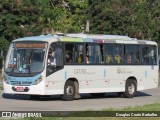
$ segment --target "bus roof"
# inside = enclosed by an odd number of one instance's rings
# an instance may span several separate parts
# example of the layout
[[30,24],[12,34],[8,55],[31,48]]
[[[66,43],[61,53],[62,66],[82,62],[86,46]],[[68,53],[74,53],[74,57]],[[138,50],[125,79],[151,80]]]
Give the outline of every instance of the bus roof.
[[49,34],[47,35],[33,36],[29,37],[19,38],[13,41],[13,42],[22,41],[44,41],[49,42],[49,43],[58,41],[67,42],[85,42],[102,43],[114,43],[135,44],[151,44],[156,45],[157,43],[152,41],[144,40],[138,40],[134,38],[131,38],[127,36],[117,35],[110,35],[94,34],[64,34],[66,35],[60,34],[62,35],[57,34],[53,35]]

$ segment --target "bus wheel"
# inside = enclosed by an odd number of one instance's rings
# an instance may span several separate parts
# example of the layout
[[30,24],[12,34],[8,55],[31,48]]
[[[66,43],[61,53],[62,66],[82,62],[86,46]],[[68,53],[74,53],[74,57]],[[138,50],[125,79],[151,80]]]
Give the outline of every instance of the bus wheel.
[[137,85],[135,80],[134,80],[128,79],[130,80],[127,80],[124,94],[122,95],[127,98],[132,98],[136,95],[137,89]]
[[66,101],[72,101],[74,99],[75,93],[75,89],[76,91],[75,86],[73,81],[67,81],[64,87],[64,93],[62,99]]
[[33,100],[39,100],[40,99],[40,95],[30,95],[30,99]]

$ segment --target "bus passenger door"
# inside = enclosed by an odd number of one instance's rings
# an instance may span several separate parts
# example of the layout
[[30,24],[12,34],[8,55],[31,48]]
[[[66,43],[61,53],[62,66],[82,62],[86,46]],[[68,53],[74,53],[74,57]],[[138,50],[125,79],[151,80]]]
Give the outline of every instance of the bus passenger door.
[[47,59],[47,65],[46,76],[48,76],[53,73],[63,68],[63,59],[62,48],[60,43],[52,43],[49,48]]
[[158,83],[158,72],[157,57],[157,51],[156,46],[150,45],[144,45],[146,46],[142,46],[142,64],[146,65],[144,67],[144,71],[143,76],[144,74],[144,81],[143,79],[144,84],[143,85],[145,89],[148,89],[157,87]]
[[[55,90],[59,88],[60,80],[64,79],[63,78],[62,74],[61,72],[64,66],[63,65],[63,58],[62,43],[52,43],[49,48],[48,53],[48,55],[46,55],[47,59],[46,72],[46,87],[47,85],[46,89],[51,90],[55,89],[54,90]],[[55,91],[51,91],[53,92]]]

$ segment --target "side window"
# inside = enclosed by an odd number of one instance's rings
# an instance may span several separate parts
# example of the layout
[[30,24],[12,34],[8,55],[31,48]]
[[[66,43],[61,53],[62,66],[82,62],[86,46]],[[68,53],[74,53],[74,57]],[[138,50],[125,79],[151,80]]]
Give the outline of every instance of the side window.
[[142,46],[141,49],[141,56],[142,64],[149,64],[149,46]]
[[65,46],[65,59],[67,64],[71,64],[74,63],[79,64],[83,64],[84,62],[84,49],[83,44],[75,43],[66,43]]
[[114,58],[116,63],[118,64],[122,64],[123,62],[122,49],[122,45],[116,44],[114,52]]
[[105,47],[105,62],[108,64],[122,64],[123,62],[123,57],[122,52],[123,48],[122,50],[122,45],[116,44],[106,44]]
[[156,56],[157,53],[156,46],[150,46],[149,56],[150,64],[157,64],[157,54]]
[[84,53],[83,44],[75,44],[74,51],[74,55],[75,63],[81,64],[84,63]]
[[65,46],[65,61],[68,65],[69,64],[73,63],[74,59],[74,55],[73,52],[74,48],[74,44],[70,43],[66,43]]
[[139,53],[140,55],[139,50],[139,46],[137,45],[125,45],[124,52],[124,63],[127,64],[140,64],[140,58]]
[[86,63],[91,64],[102,64],[103,62],[103,46],[100,44],[86,44]]
[[115,63],[114,54],[114,49],[115,45],[111,44],[106,44],[105,47],[105,62],[108,64],[114,64]]
[[63,58],[62,45],[59,43],[52,43],[49,48],[47,59],[47,73],[46,71],[47,75],[47,76],[58,70],[62,68],[63,64]]
[[151,64],[149,65],[157,64],[157,50],[156,46],[150,46],[152,45],[148,46],[150,45],[146,46],[142,46],[141,49],[142,65],[143,64]]

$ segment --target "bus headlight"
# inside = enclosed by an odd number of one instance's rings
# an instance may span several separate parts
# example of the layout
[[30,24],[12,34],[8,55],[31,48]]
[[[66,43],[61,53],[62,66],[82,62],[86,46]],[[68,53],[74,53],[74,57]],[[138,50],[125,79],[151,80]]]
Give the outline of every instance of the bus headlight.
[[36,80],[35,81],[33,84],[34,85],[36,85],[40,83],[43,79],[42,75],[41,77],[40,77]]
[[8,80],[4,75],[3,79],[6,84],[9,84],[9,81]]

